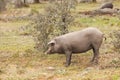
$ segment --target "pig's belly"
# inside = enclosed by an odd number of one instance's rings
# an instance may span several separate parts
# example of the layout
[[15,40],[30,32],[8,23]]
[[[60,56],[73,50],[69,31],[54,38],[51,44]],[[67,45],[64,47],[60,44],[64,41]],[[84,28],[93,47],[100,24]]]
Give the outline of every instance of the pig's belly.
[[87,51],[93,48],[89,45],[86,46],[81,46],[73,47],[72,49],[72,53],[82,53]]

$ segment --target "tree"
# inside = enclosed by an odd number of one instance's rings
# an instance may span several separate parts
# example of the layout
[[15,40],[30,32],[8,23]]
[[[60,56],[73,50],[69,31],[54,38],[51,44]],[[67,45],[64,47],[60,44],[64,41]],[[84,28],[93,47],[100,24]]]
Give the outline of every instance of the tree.
[[92,0],[92,2],[96,2],[96,0]]
[[71,23],[72,23],[74,19],[72,15],[71,14],[71,10],[73,7],[74,9],[77,2],[76,0],[72,1],[74,0],[61,0],[59,1],[55,0],[51,2],[50,7],[49,5],[47,9],[46,7],[46,11],[48,12],[48,16],[50,13],[52,17],[53,15],[53,20],[52,20],[54,24],[54,26],[56,29],[58,33],[55,34],[57,35],[62,35],[69,32],[68,28]]
[[69,29],[68,29],[72,22],[73,22],[74,18],[71,14],[71,8],[75,7],[75,0],[74,1],[72,0],[61,0],[60,2],[56,0],[54,2],[53,0],[50,4],[49,2],[49,6],[45,8],[45,12],[42,14],[38,13],[36,17],[35,17],[33,21],[32,19],[32,26],[34,27],[34,31],[31,32],[34,32],[33,35],[34,38],[36,43],[35,46],[36,49],[39,50],[46,51],[47,47],[47,45],[48,41],[52,38],[50,37],[53,37],[64,34],[69,32]]
[[5,0],[0,0],[0,12],[6,10],[6,4]]
[[26,0],[23,0],[24,5],[26,2]]
[[39,3],[39,0],[34,0],[34,3]]
[[28,6],[30,5],[26,4],[26,0],[22,1],[23,0],[15,0],[15,8],[19,8],[26,7],[30,7]]

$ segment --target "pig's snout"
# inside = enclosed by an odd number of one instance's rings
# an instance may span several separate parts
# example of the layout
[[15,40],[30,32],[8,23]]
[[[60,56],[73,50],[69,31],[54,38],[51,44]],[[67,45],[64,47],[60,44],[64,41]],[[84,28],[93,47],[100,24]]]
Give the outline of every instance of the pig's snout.
[[52,49],[48,49],[45,53],[46,54],[50,54],[51,50]]
[[45,54],[48,54],[46,51]]
[[49,53],[48,49],[45,53],[45,54],[49,54]]

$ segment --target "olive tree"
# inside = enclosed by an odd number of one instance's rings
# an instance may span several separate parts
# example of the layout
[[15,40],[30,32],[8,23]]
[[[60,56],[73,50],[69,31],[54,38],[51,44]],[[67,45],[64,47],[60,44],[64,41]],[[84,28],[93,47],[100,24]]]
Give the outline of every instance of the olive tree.
[[6,10],[6,4],[5,0],[0,0],[0,12]]
[[40,50],[44,51],[48,48],[46,47],[48,42],[52,37],[64,34],[69,32],[69,27],[73,21],[74,19],[74,18],[71,14],[71,9],[74,8],[76,3],[75,0],[63,0],[59,1],[55,0],[54,1],[50,1],[50,2],[46,8],[45,9],[44,13],[42,14],[38,13],[36,17],[32,20],[32,26],[34,26],[34,38],[36,43],[35,48],[38,50]]

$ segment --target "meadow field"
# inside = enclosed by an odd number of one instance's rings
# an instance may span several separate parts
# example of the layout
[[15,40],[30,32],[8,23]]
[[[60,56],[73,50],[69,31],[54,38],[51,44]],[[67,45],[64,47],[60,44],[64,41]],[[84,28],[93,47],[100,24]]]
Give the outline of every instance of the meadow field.
[[[120,80],[120,54],[114,47],[112,43],[113,38],[112,40],[111,36],[114,30],[120,30],[120,18],[116,15],[108,15],[110,14],[104,15],[96,15],[92,17],[88,15],[80,14],[80,12],[91,11],[96,9],[100,7],[100,3],[81,3],[77,4],[76,8],[72,11],[72,13],[75,17],[74,23],[77,25],[69,27],[70,32],[80,30],[89,27],[95,27],[99,29],[105,34],[106,40],[104,40],[100,49],[100,54],[99,63],[98,65],[92,64],[88,61],[90,61],[92,57],[92,51],[89,51],[84,54],[76,54],[72,55],[72,62],[70,66],[65,68],[64,64],[66,59],[64,54],[59,55],[61,54],[46,55],[42,52],[36,52],[34,48],[35,44],[35,43],[32,36],[30,35],[25,35],[25,34],[30,32],[28,30],[24,29],[30,22],[30,20],[25,18],[28,14],[29,15],[35,11],[39,11],[40,13],[44,13],[44,9],[47,5],[47,3],[43,3],[39,4],[30,4],[30,7],[26,8],[15,9],[11,8],[4,12],[0,13],[0,80]],[[116,8],[120,8],[120,1],[116,1],[118,2],[114,2],[115,9]],[[19,19],[16,18],[21,18]]]

